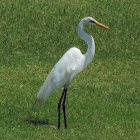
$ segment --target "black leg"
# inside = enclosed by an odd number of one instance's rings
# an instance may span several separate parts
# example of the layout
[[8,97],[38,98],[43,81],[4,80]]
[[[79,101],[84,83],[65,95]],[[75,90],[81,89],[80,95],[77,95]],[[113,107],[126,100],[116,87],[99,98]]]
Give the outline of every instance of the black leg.
[[60,112],[61,102],[65,92],[65,88],[62,93],[62,95],[59,101],[58,106],[58,129],[60,129]]
[[65,89],[65,91],[63,103],[63,108],[64,118],[65,128],[67,128],[66,118],[65,109],[65,103],[67,91],[67,89]]

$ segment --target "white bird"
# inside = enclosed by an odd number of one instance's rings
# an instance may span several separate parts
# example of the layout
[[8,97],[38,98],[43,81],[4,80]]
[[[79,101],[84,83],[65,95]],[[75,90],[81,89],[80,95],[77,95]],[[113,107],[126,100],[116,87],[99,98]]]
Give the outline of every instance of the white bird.
[[82,71],[92,60],[94,56],[95,52],[95,43],[93,38],[92,35],[88,34],[84,32],[84,25],[89,23],[90,24],[98,25],[100,27],[110,30],[108,27],[100,23],[91,17],[86,17],[81,20],[78,26],[78,33],[81,39],[82,39],[87,42],[88,46],[87,52],[84,54],[83,55],[79,49],[74,47],[68,50],[56,64],[46,79],[44,83],[40,89],[37,95],[37,100],[36,98],[35,105],[38,101],[40,103],[44,103],[52,93],[53,93],[58,89],[64,87],[61,98],[60,99],[58,105],[58,129],[60,129],[60,112],[61,102],[63,98],[63,108],[64,116],[65,128],[67,128],[66,118],[65,111],[65,104],[67,89],[70,83],[75,77],[78,73]]

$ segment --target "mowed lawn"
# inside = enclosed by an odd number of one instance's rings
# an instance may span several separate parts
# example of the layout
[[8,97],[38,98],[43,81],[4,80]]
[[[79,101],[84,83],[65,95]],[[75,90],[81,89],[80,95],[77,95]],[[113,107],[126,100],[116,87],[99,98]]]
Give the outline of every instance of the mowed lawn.
[[[140,4],[139,0],[97,0],[38,0],[1,0],[0,3],[0,139],[4,140],[11,139],[15,140],[24,139],[46,139],[51,140],[55,139],[66,140],[76,140],[80,139],[85,140],[140,140],[140,45],[140,29],[139,25],[140,21]],[[64,128],[63,117],[63,113],[61,120],[61,131],[57,131],[57,124],[58,118],[57,105],[63,89],[58,90],[49,98],[45,104],[39,105],[34,109],[31,109],[36,98],[37,92],[51,70],[56,63],[68,49],[74,46],[80,49],[84,54],[87,50],[87,44],[78,37],[77,30],[77,26],[80,20],[88,16],[92,16],[97,20],[113,29],[110,31],[91,25],[86,26],[85,31],[93,35],[96,43],[96,51],[95,56],[91,64],[82,72],[78,74],[69,87],[66,101],[67,129]]]

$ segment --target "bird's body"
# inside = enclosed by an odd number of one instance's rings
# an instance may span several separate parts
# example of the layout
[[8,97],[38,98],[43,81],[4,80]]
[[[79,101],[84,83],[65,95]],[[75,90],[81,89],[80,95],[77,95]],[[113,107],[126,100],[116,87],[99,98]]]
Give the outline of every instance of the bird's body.
[[80,50],[79,49],[74,47],[68,50],[56,64],[46,79],[37,96],[37,98],[40,103],[44,103],[50,95],[58,89],[63,87],[66,88],[67,88],[70,83],[75,76],[80,72],[92,61],[95,51],[95,45],[93,37],[91,35],[84,32],[84,25],[87,23],[83,21],[81,21],[78,26],[78,33],[81,38],[86,41],[88,45],[88,49],[86,53],[87,54],[82,54]]
[[88,23],[97,25],[104,28],[109,29],[109,28],[103,25],[92,18],[91,17],[87,17],[83,19],[82,19],[79,24],[78,27],[78,33],[81,39],[82,39],[87,42],[88,46],[87,52],[84,54],[83,55],[79,49],[74,47],[68,50],[56,64],[46,79],[39,92],[38,91],[37,100],[35,100],[43,104],[48,98],[48,97],[58,89],[64,87],[64,90],[60,99],[58,106],[59,113],[59,117],[58,128],[60,128],[60,109],[61,101],[64,95],[63,109],[64,113],[65,125],[65,127],[67,127],[66,125],[65,106],[65,100],[67,89],[70,83],[76,75],[84,69],[92,60],[94,56],[95,52],[95,45],[93,37],[91,35],[84,32],[84,25]]
[[[84,61],[85,59],[80,50],[76,48],[72,48],[68,50],[56,64],[53,68],[52,70],[45,81],[39,92],[37,96],[37,98],[40,103],[44,103],[50,95],[58,89],[63,87],[67,88],[69,84],[72,80],[77,74],[78,73],[84,68]],[[78,58],[82,58],[83,59],[78,59]]]

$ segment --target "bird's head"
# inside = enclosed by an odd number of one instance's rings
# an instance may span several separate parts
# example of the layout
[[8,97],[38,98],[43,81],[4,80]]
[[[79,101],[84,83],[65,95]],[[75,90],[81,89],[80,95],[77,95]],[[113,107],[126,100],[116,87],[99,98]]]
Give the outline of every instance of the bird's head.
[[96,25],[105,29],[110,30],[111,30],[111,29],[99,22],[93,18],[91,17],[86,17],[84,18],[80,21],[84,24],[91,24]]

